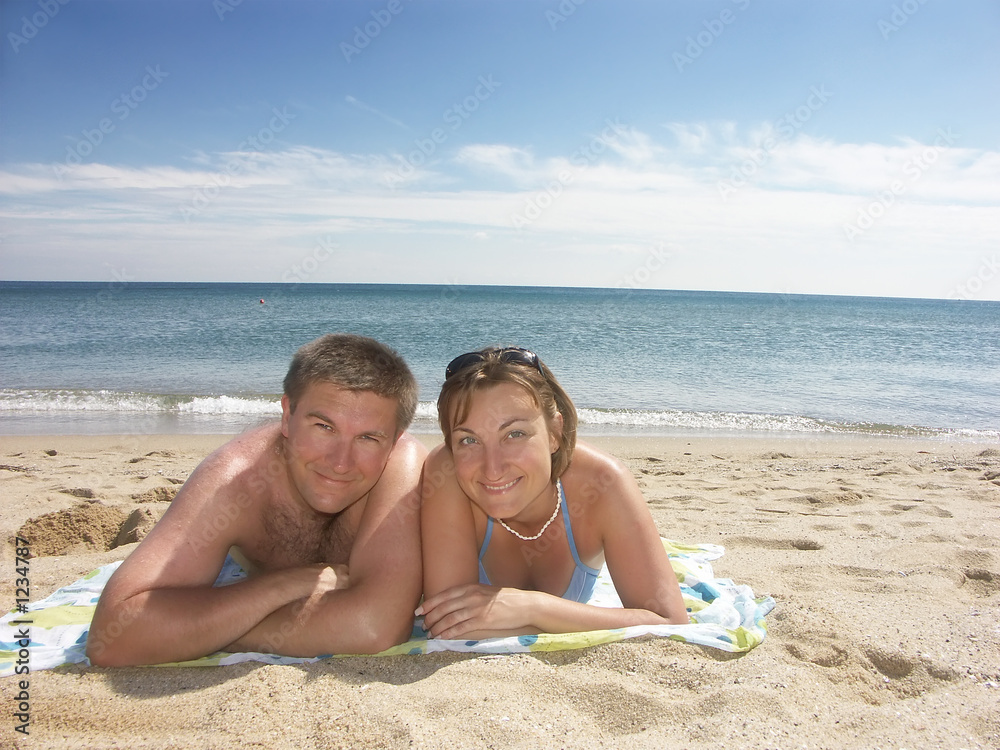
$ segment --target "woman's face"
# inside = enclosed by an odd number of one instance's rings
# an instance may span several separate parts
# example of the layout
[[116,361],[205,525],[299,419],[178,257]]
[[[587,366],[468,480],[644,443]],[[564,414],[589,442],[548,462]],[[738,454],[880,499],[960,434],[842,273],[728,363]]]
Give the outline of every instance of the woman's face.
[[541,409],[527,390],[513,383],[501,383],[472,394],[467,418],[451,429],[451,444],[459,484],[468,497],[493,518],[511,519],[521,513],[538,497],[551,497],[551,455],[558,449],[561,418],[550,428]]

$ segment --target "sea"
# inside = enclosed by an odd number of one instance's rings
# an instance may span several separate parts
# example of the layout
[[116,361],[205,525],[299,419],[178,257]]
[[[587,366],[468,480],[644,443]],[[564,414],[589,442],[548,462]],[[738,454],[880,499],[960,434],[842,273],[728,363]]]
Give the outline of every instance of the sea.
[[373,336],[404,355],[419,382],[421,401],[413,431],[437,434],[435,402],[446,364],[456,355],[491,345],[523,346],[536,352],[560,380],[579,409],[581,435],[718,436],[807,436],[862,434],[995,443],[1000,441],[1000,312],[999,302],[623,289],[480,286],[224,283],[0,282],[0,434],[233,434],[279,416],[282,381],[295,348],[324,333],[341,331]]

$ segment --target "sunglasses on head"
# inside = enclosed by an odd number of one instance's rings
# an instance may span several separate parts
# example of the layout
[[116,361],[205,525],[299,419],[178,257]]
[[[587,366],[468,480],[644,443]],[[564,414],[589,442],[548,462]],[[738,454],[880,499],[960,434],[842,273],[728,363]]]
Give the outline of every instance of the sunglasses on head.
[[499,349],[491,349],[484,352],[471,352],[458,356],[449,363],[446,369],[445,380],[471,365],[484,361],[492,354],[496,354],[498,359],[504,363],[516,363],[535,368],[544,376],[540,359],[534,352],[520,347],[510,347]]

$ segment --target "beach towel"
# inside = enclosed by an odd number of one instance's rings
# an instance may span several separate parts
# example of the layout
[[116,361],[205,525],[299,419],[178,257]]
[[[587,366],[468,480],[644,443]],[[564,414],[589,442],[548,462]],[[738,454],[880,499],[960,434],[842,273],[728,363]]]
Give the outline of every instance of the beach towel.
[[[676,574],[692,621],[686,625],[638,626],[576,633],[531,635],[477,640],[445,640],[428,638],[423,630],[421,617],[415,620],[411,639],[377,655],[413,655],[447,651],[493,654],[576,649],[643,636],[653,636],[735,652],[747,652],[762,642],[766,634],[765,616],[776,604],[771,597],[756,598],[750,587],[714,577],[710,563],[723,555],[723,548],[712,544],[686,545],[663,540]],[[115,562],[101,567],[40,601],[0,618],[0,676],[23,675],[25,666],[32,672],[69,664],[89,664],[84,651],[90,623],[102,589],[120,562]],[[286,657],[267,653],[217,653],[199,659],[159,666],[216,666],[251,661],[279,664],[297,664],[350,655],[329,655],[311,658]],[[603,567],[589,603],[606,607],[622,607],[606,566]],[[215,586],[230,585],[247,576],[237,562],[229,557],[218,577]]]

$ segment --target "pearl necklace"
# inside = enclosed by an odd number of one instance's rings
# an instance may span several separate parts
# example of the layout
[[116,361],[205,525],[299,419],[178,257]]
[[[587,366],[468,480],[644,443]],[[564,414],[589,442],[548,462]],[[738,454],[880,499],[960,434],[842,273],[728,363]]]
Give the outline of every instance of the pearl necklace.
[[561,481],[557,479],[556,487],[557,489],[557,503],[555,509],[550,517],[545,523],[537,534],[533,536],[525,536],[514,530],[501,519],[495,519],[509,532],[523,541],[533,541],[539,539],[557,516],[561,507],[562,493]]

